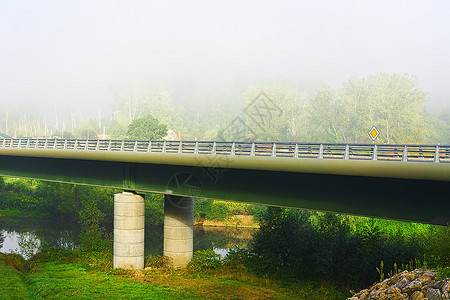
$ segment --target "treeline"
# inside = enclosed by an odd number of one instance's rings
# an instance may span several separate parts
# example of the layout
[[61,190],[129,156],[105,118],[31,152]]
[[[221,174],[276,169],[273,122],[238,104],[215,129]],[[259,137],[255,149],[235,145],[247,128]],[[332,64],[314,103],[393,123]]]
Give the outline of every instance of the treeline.
[[[104,224],[112,225],[114,214],[114,194],[123,192],[116,189],[41,181],[21,179],[6,179],[0,176],[0,211],[12,215],[45,215],[70,221],[82,222],[87,214],[96,219],[99,225]],[[194,216],[197,221],[204,219],[222,221],[230,218],[235,215],[253,215],[259,220],[266,208],[260,205],[253,205],[200,198],[194,201]],[[164,199],[162,194],[144,193],[146,214],[145,215],[145,222],[147,226],[163,225],[164,209]]]
[[[132,121],[150,115],[156,118],[169,132],[169,139],[200,140],[240,140],[319,142],[371,142],[367,132],[375,125],[380,133],[377,143],[450,143],[450,110],[442,110],[437,117],[430,116],[425,109],[425,104],[428,100],[427,94],[421,91],[415,78],[406,74],[387,74],[381,73],[363,78],[352,78],[346,81],[340,89],[335,89],[325,86],[318,88],[289,84],[228,82],[201,93],[184,86],[176,87],[153,82],[138,82],[123,87],[116,95],[115,103],[111,103],[107,114],[99,109],[97,117],[86,118],[71,111],[58,116],[59,123],[49,124],[46,117],[34,111],[25,109],[0,113],[0,128],[7,133],[16,136],[80,138],[97,138],[105,133],[106,138],[136,138],[127,132]],[[92,107],[90,111],[96,111],[98,107]],[[242,125],[239,129],[235,128],[238,123]]]

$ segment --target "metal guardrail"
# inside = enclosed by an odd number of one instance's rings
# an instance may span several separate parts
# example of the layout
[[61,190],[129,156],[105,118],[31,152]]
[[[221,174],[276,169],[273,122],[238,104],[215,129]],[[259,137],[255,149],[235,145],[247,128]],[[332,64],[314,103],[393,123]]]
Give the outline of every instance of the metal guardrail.
[[390,161],[417,161],[439,163],[450,163],[450,145],[422,145],[380,144],[340,144],[318,143],[280,143],[258,142],[251,143],[245,142],[184,141],[153,141],[131,140],[97,140],[75,139],[52,139],[19,138],[15,139],[0,139],[0,148],[41,149],[75,150],[94,151],[150,152],[188,154],[210,154],[238,156],[260,156],[331,159],[367,160]]

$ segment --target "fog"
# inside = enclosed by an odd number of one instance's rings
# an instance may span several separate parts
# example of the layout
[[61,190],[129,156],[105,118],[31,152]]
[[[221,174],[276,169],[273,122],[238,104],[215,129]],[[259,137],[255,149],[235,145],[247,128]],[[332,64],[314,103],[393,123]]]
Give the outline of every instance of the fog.
[[145,80],[162,82],[171,88],[174,102],[189,105],[189,101],[198,101],[210,104],[220,100],[211,90],[235,89],[237,98],[248,83],[261,81],[284,82],[312,91],[324,84],[337,88],[350,77],[360,77],[382,72],[415,75],[421,89],[429,95],[428,107],[432,112],[450,104],[450,33],[450,2],[446,1],[182,1],[16,1],[0,0],[0,110],[30,106],[47,113],[48,118],[54,118],[54,111],[62,112],[76,108],[78,114],[98,116],[99,110],[105,114],[119,92],[131,83]]

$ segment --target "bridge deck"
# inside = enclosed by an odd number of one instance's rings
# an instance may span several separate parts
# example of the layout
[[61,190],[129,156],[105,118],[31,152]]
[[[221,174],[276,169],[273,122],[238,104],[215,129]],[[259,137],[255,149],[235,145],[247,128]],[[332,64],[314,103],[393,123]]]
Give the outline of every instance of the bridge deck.
[[434,145],[324,144],[219,142],[165,141],[74,140],[44,139],[0,139],[0,175],[62,182],[110,187],[129,190],[150,192],[298,208],[441,224],[450,223],[450,146]]

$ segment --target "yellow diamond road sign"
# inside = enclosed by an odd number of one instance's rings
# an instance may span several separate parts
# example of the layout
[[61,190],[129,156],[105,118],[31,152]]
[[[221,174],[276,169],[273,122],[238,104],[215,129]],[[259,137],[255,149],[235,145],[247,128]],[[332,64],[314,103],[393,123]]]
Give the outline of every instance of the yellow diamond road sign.
[[376,139],[379,134],[379,133],[375,126],[369,131],[369,134],[374,142],[375,138]]

